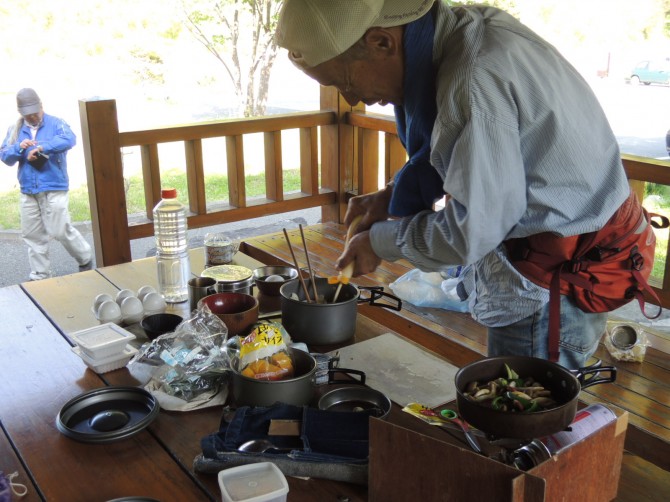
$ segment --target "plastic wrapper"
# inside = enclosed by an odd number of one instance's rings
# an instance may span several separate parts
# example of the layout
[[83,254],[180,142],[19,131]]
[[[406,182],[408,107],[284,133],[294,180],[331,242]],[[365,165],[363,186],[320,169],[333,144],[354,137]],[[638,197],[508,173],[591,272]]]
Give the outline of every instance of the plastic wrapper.
[[293,363],[288,350],[289,337],[282,325],[271,321],[261,321],[256,324],[249,335],[239,341],[239,358],[237,365],[239,373],[245,376],[259,380],[275,381],[292,377],[294,373]]
[[635,323],[617,322],[608,322],[607,329],[603,342],[608,351],[616,360],[632,362],[643,362],[647,348],[650,344],[647,336],[641,326]]
[[451,273],[445,278],[441,272],[424,272],[418,269],[413,269],[400,277],[389,285],[394,294],[403,300],[420,307],[427,307],[440,308],[453,311],[462,312],[468,312],[468,302],[460,299],[456,290],[459,279],[455,277],[450,277]]
[[[186,403],[202,400],[207,400],[218,392],[226,382],[227,372],[230,368],[230,361],[226,348],[228,330],[224,323],[205,306],[195,311],[192,317],[183,321],[172,333],[167,333],[144,345],[129,364],[131,372],[140,365],[146,374],[147,368],[151,379],[144,387],[154,394],[159,393],[164,396],[170,396]],[[179,409],[179,405],[174,403],[167,409]],[[159,399],[163,407],[164,402]]]

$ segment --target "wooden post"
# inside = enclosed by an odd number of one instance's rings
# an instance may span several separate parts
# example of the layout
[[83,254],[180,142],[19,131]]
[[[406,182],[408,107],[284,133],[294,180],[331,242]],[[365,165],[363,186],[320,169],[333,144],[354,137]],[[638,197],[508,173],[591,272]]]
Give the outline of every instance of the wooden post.
[[[346,192],[351,190],[354,180],[355,168],[357,164],[356,159],[355,128],[347,124],[344,119],[345,114],[354,110],[334,87],[322,87],[320,91],[320,110],[333,110],[337,114],[338,120],[336,125],[321,126],[321,167],[322,187],[330,189],[337,193],[337,204],[322,207],[322,221],[342,222],[346,211],[347,203]],[[355,109],[361,111],[365,109],[365,105],[359,104]]]
[[96,261],[98,267],[128,262],[132,261],[125,194],[125,190],[119,136],[116,102],[112,99],[91,99],[79,101],[80,118],[90,204]]

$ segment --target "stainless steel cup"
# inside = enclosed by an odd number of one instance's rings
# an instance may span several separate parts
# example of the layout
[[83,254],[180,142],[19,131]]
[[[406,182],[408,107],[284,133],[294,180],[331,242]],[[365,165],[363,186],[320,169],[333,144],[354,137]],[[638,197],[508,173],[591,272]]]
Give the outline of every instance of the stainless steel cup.
[[192,312],[197,309],[197,305],[200,299],[206,296],[216,293],[216,286],[217,282],[216,279],[208,277],[197,277],[199,278],[194,278],[188,281],[188,291],[190,311]]

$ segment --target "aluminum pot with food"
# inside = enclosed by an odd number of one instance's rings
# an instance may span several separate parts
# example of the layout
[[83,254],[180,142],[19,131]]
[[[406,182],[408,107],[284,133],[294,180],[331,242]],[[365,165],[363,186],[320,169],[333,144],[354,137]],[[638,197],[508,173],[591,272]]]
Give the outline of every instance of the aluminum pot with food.
[[[542,437],[565,429],[574,419],[577,409],[579,392],[584,388],[597,384],[614,382],[616,378],[616,368],[609,366],[592,367],[571,371],[553,362],[539,358],[520,356],[501,356],[481,359],[461,368],[455,375],[458,409],[463,419],[483,432],[498,438],[507,438],[530,439]],[[507,367],[513,370],[520,379],[531,379],[538,383],[535,387],[541,387],[546,395],[556,403],[536,411],[514,411],[493,408],[492,401],[483,390],[498,379],[507,376]],[[468,390],[473,388],[473,383],[482,389],[481,396],[473,397]]]
[[[317,363],[314,357],[308,353],[294,348],[288,348],[292,360],[294,371],[294,377],[285,379],[272,381],[259,380],[245,376],[235,369],[231,371],[232,377],[231,381],[233,397],[237,406],[270,406],[277,402],[300,406],[310,404],[314,397],[316,388],[316,381]],[[329,375],[329,383],[332,383],[331,377],[337,373],[356,375],[360,378],[355,382],[365,384],[365,374],[357,370],[341,368],[328,369]]]
[[[294,341],[318,345],[327,345],[345,342],[351,339],[355,334],[357,307],[358,303],[366,303],[372,306],[383,307],[398,311],[402,309],[402,301],[396,296],[383,292],[381,287],[357,287],[351,284],[342,285],[336,303],[332,302],[339,284],[329,284],[326,278],[315,279],[318,301],[308,303],[299,280],[293,280],[286,283],[280,288],[281,302],[282,324]],[[310,297],[314,297],[311,281],[305,281]],[[369,293],[369,297],[362,297],[362,291]],[[387,298],[388,302],[379,302],[383,298]]]

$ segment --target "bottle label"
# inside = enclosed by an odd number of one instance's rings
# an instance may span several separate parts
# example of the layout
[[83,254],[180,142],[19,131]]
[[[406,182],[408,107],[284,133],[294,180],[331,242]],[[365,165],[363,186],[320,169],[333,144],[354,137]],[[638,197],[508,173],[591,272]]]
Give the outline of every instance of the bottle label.
[[556,454],[571,445],[586,437],[616,419],[616,415],[608,408],[600,404],[592,404],[577,412],[573,421],[570,425],[570,430],[562,431],[542,438],[542,441],[547,447],[552,454]]

